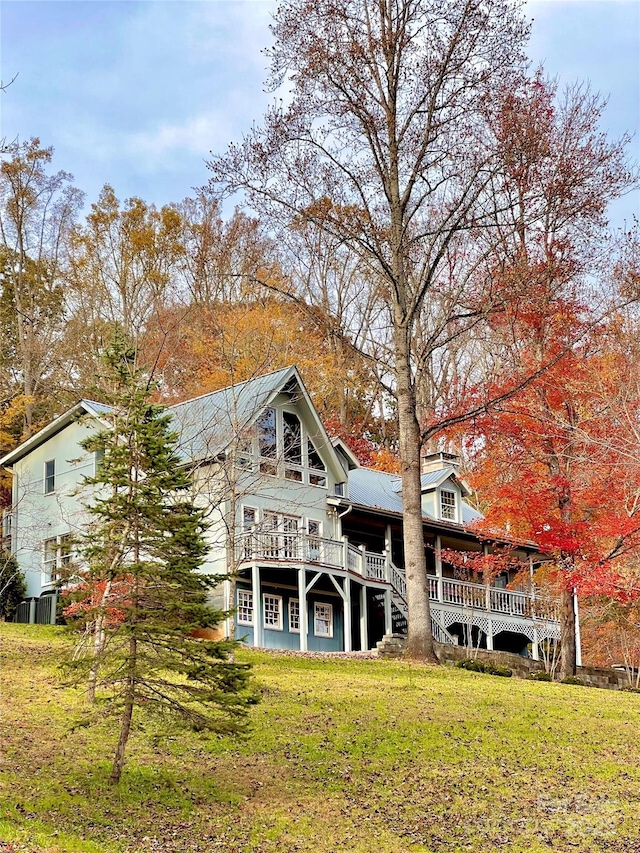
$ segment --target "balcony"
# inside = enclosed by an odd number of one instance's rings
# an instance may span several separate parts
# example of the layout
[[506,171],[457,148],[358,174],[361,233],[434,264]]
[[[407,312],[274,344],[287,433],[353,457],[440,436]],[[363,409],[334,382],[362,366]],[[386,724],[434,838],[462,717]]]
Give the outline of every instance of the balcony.
[[[393,564],[388,553],[369,552],[363,547],[355,547],[345,538],[339,541],[296,532],[268,531],[252,531],[241,535],[236,544],[236,565],[254,561],[293,565],[309,564],[314,567],[324,567],[331,570],[348,571],[369,580],[390,585],[400,607],[407,599],[405,573]],[[551,599],[541,595],[471,583],[455,579],[429,575],[429,596],[431,601],[466,613],[473,612],[491,613],[520,620],[541,620],[553,622],[557,620],[556,603]]]
[[390,583],[392,579],[391,563],[387,554],[371,552],[354,546],[345,538],[341,540],[334,540],[298,532],[268,531],[251,531],[240,536],[236,543],[235,557],[237,566],[247,562],[270,562],[290,564],[309,564],[335,570],[351,572],[369,580]]

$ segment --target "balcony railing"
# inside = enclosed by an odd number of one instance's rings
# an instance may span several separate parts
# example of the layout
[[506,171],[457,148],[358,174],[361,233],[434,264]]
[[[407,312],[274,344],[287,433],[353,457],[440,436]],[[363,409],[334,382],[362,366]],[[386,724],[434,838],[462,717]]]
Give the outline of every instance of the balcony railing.
[[431,600],[472,610],[479,610],[526,618],[537,618],[549,620],[557,620],[557,613],[555,603],[552,599],[533,594],[465,582],[453,579],[429,576],[429,594]]
[[[406,603],[406,583],[404,572],[394,565],[388,553],[369,552],[362,546],[357,548],[345,538],[339,541],[299,532],[253,530],[240,536],[236,545],[236,563],[261,561],[295,564],[314,564],[355,573],[364,578],[390,584],[396,595]],[[466,609],[490,612],[528,619],[557,620],[557,615],[554,600],[533,594],[429,575],[428,579],[430,601]]]
[[236,548],[236,562],[261,560],[291,563],[305,563],[318,564],[338,569],[345,569],[369,579],[385,582],[390,582],[390,561],[387,554],[372,552],[354,546],[345,539],[339,541],[298,532],[268,531],[252,531],[239,537]]

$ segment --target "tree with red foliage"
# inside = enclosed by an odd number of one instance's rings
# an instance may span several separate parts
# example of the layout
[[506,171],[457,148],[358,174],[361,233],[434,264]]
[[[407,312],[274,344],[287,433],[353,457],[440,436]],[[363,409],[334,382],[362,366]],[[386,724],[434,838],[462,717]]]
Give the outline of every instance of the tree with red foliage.
[[[512,536],[530,539],[554,559],[561,595],[561,677],[575,674],[576,663],[574,593],[618,595],[622,588],[618,567],[632,558],[640,558],[640,462],[636,456],[640,426],[640,377],[635,356],[629,349],[629,341],[615,321],[590,328],[585,324],[589,315],[578,304],[556,299],[547,302],[544,318],[535,308],[537,298],[532,295],[530,309],[521,311],[518,323],[521,336],[510,352],[520,370],[542,360],[556,362],[524,391],[475,420],[473,433],[466,436],[476,467],[469,480],[487,500],[484,530],[506,530]],[[581,343],[568,349],[567,342],[582,335]]]

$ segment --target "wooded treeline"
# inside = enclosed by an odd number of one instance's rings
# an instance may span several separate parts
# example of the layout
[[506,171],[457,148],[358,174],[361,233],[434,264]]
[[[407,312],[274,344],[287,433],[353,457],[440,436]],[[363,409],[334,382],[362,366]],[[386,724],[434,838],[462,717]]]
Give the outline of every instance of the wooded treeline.
[[[582,83],[560,86],[526,64],[527,25],[517,4],[500,0],[456,0],[444,6],[423,0],[291,0],[280,5],[274,19],[271,84],[289,92],[245,138],[211,161],[212,181],[195,197],[157,209],[136,198],[120,201],[108,184],[82,217],[82,198],[66,172],[54,172],[52,153],[37,140],[11,146],[0,168],[2,450],[81,396],[98,396],[98,356],[116,325],[136,344],[140,364],[155,376],[163,400],[173,402],[296,362],[327,426],[351,438],[365,463],[397,466],[403,477],[410,649],[415,656],[432,657],[420,500],[420,453],[441,446],[464,453],[489,530],[497,526],[538,542],[554,557],[563,592],[565,675],[574,667],[572,590],[635,590],[636,555],[640,552],[640,473],[637,449],[640,390],[637,363],[639,273],[637,232],[610,233],[606,207],[636,184],[636,175],[627,155],[628,138],[609,140],[599,125],[605,101]],[[244,208],[223,216],[223,199],[241,192]]]

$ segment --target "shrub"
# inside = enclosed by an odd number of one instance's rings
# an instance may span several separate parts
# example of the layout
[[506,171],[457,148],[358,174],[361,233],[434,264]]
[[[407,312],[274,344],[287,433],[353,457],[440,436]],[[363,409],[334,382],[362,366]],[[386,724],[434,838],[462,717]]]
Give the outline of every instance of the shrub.
[[507,667],[502,665],[497,665],[489,664],[485,666],[485,672],[491,675],[503,677],[512,677],[513,673],[511,669]]
[[467,658],[463,660],[459,660],[456,667],[471,671],[483,673],[486,671],[485,665],[479,661],[474,659]]
[[568,676],[561,680],[562,685],[563,684],[575,685],[580,686],[587,686],[583,680],[575,676]]
[[531,680],[549,682],[553,680],[551,676],[548,672],[544,671],[536,671],[530,675]]

